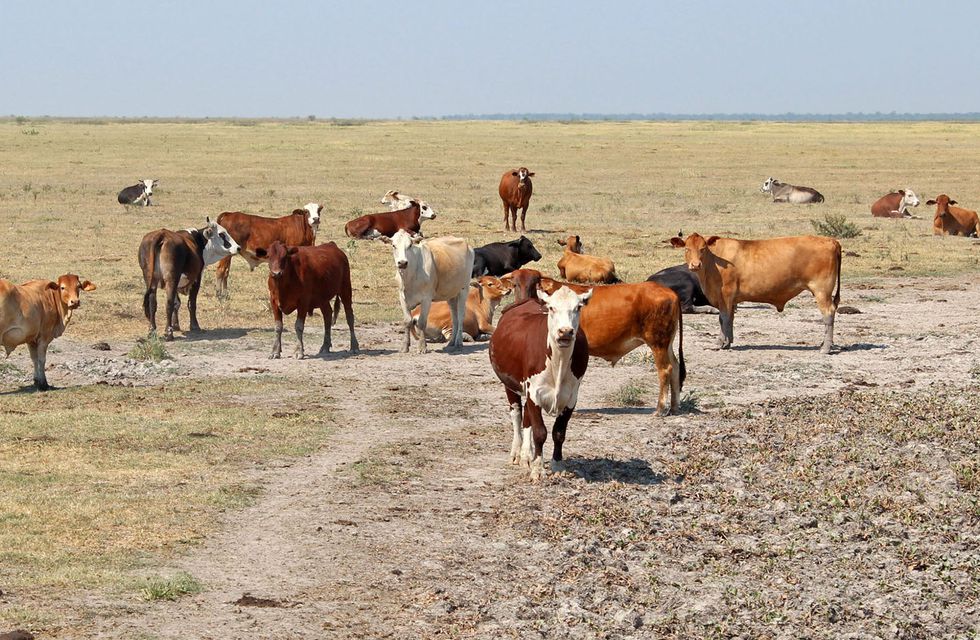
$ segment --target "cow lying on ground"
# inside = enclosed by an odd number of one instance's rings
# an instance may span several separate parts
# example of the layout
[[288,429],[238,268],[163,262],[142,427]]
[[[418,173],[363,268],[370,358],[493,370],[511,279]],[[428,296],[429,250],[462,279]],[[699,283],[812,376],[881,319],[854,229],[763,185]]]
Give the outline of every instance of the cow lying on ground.
[[570,236],[565,240],[557,240],[558,244],[565,247],[564,253],[557,264],[561,277],[573,282],[588,283],[616,283],[620,281],[615,271],[615,264],[609,259],[583,254],[581,241],[579,235]]
[[[323,206],[316,203],[308,203],[303,209],[296,209],[289,215],[277,218],[270,218],[239,212],[224,212],[218,216],[217,223],[223,226],[240,247],[239,255],[247,262],[251,271],[264,261],[255,254],[258,249],[268,250],[273,242],[278,241],[291,246],[309,246],[314,244],[319,225]],[[226,294],[232,255],[220,260],[216,268],[217,294],[221,296]]]
[[421,205],[429,206],[425,202],[417,198],[406,195],[394,190],[388,190],[380,200],[381,204],[389,206],[391,211],[395,211],[407,208],[413,200],[418,201]]
[[[382,241],[392,246],[393,254],[399,286],[399,296],[405,320],[405,336],[402,352],[408,352],[414,327],[418,328],[420,353],[426,353],[426,328],[431,305],[433,301],[445,300],[449,303],[452,328],[451,335],[445,348],[447,352],[458,351],[462,345],[462,325],[473,262],[473,250],[464,239],[447,237],[424,240],[419,236],[413,236],[400,229],[392,238],[382,237]],[[420,306],[418,317],[414,318],[411,312],[416,306]]]
[[208,219],[204,228],[174,232],[166,229],[161,229],[147,233],[142,239],[139,250],[139,261],[143,274],[146,287],[143,302],[144,313],[149,323],[151,335],[156,332],[157,289],[162,285],[167,292],[165,340],[173,340],[173,331],[179,329],[178,312],[180,304],[178,292],[187,294],[191,331],[201,331],[196,314],[196,305],[202,272],[205,266],[215,263],[224,257],[238,253],[239,246],[223,227]]
[[948,235],[975,236],[980,237],[980,222],[977,212],[954,206],[958,203],[951,199],[945,194],[941,194],[934,200],[927,201],[926,205],[937,205],[933,223],[933,235]]
[[[513,283],[516,301],[533,296],[536,289],[552,293],[564,286],[578,293],[592,290],[591,303],[582,311],[581,327],[588,339],[590,356],[601,358],[614,365],[628,353],[645,344],[651,349],[658,375],[659,385],[657,416],[677,411],[679,398],[686,375],[683,351],[683,328],[679,298],[672,290],[654,282],[632,283],[590,287],[576,284],[559,282],[530,269],[521,269],[510,274],[509,281]],[[675,335],[678,339],[678,357],[674,355],[672,346]]]
[[516,223],[517,217],[517,210],[521,209],[520,219],[521,223],[521,232],[526,232],[525,219],[533,189],[533,185],[530,177],[536,175],[525,167],[504,172],[501,178],[498,188],[498,193],[502,201],[505,225],[505,230],[517,231]]
[[158,180],[147,179],[141,180],[136,184],[122,189],[117,196],[117,200],[120,204],[127,205],[136,205],[151,206],[151,201],[152,189],[158,184]]
[[350,221],[345,226],[345,232],[348,237],[360,239],[374,239],[382,237],[390,238],[401,229],[413,234],[421,234],[421,220],[430,220],[436,217],[435,212],[426,204],[420,201],[412,200],[407,208],[394,211],[365,215]]
[[871,212],[874,217],[896,218],[911,217],[911,215],[908,211],[909,207],[917,207],[920,203],[919,199],[912,190],[906,189],[884,195],[871,205]]
[[762,186],[761,191],[772,194],[773,201],[778,203],[785,202],[796,204],[819,203],[824,201],[824,196],[814,189],[809,187],[796,186],[784,183],[770,176]]
[[473,277],[488,275],[499,277],[522,267],[528,262],[540,260],[541,256],[529,239],[522,235],[519,239],[507,242],[499,242],[491,243],[475,249]]
[[706,239],[695,232],[685,239],[677,237],[671,239],[672,246],[685,249],[686,265],[695,273],[708,300],[718,309],[721,328],[720,347],[727,350],[733,342],[733,320],[737,304],[741,302],[760,302],[774,305],[781,313],[787,302],[806,289],[811,292],[823,317],[826,332],[820,352],[829,354],[833,346],[834,321],[840,297],[841,244],[835,239],[819,236],[786,237],[763,240],[739,240],[712,236]]
[[[312,315],[315,309],[320,309],[324,320],[324,339],[318,355],[329,354],[332,344],[332,324],[336,319],[342,302],[350,334],[350,353],[358,353],[359,347],[354,330],[351,276],[349,262],[345,253],[332,241],[314,247],[304,246],[300,247],[288,246],[277,240],[267,249],[257,248],[258,257],[268,260],[269,270],[268,286],[276,333],[271,358],[280,359],[283,327],[283,314],[296,313],[295,329],[298,342],[295,352],[296,359],[303,359],[305,355],[303,336],[306,317]],[[335,297],[337,301],[332,315],[330,303]]]
[[[481,276],[476,284],[472,284],[467,297],[463,322],[463,341],[475,341],[494,332],[493,319],[495,311],[503,297],[510,293],[511,287],[502,283],[500,279],[492,276]],[[431,303],[425,334],[428,341],[440,342],[450,339],[452,331],[452,316],[449,304],[443,301]],[[417,308],[412,312],[413,318],[418,318],[421,309]],[[413,326],[413,335],[417,337],[416,326]]]
[[673,290],[679,296],[683,313],[718,313],[708,300],[703,291],[696,275],[690,270],[686,264],[682,264],[664,269],[648,277],[648,281],[656,282]]
[[568,423],[576,405],[579,387],[588,365],[589,346],[585,333],[579,329],[580,314],[592,295],[589,291],[579,295],[566,287],[551,295],[538,291],[535,296],[510,306],[502,316],[490,340],[489,355],[492,368],[505,387],[513,430],[510,458],[512,464],[522,463],[529,468],[532,481],[543,479],[544,473],[542,448],[547,437],[542,411],[556,417],[553,429],[553,456],[552,469],[557,471],[563,458],[562,449]]
[[50,389],[45,372],[47,350],[50,343],[64,332],[71,320],[74,312],[80,305],[80,291],[95,291],[96,285],[87,280],[81,281],[76,274],[64,274],[55,282],[34,279],[19,286],[0,278],[0,341],[7,357],[19,345],[27,343],[34,368],[33,380],[38,391],[46,391]]

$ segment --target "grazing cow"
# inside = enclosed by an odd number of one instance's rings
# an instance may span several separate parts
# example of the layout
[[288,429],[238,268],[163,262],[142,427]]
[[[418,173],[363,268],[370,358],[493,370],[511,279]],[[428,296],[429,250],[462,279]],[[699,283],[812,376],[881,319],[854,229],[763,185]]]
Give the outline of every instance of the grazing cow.
[[679,296],[683,313],[715,313],[718,311],[712,307],[710,302],[704,294],[697,276],[690,270],[686,264],[682,264],[661,270],[647,278],[648,281],[656,282],[673,290]]
[[178,292],[187,294],[191,331],[201,331],[196,314],[197,296],[203,269],[225,257],[239,253],[240,247],[222,226],[207,219],[205,228],[174,232],[166,229],[161,229],[147,233],[142,239],[139,250],[139,261],[143,274],[146,287],[143,302],[144,313],[149,323],[151,335],[156,332],[157,288],[163,286],[167,292],[165,341],[173,341],[173,331],[179,329],[178,312],[180,304]]
[[945,194],[941,194],[934,200],[927,201],[926,205],[937,205],[933,223],[933,235],[950,235],[975,236],[980,237],[980,222],[977,212],[954,206],[958,203],[951,199]]
[[761,191],[767,193],[771,193],[773,197],[773,202],[786,202],[794,204],[798,204],[819,203],[824,201],[824,196],[814,189],[809,187],[794,186],[789,184],[783,183],[772,177],[769,177],[762,186]]
[[[495,311],[502,298],[510,292],[512,287],[493,276],[482,276],[471,287],[467,297],[463,322],[463,341],[475,341],[494,332],[493,319]],[[450,306],[446,301],[432,302],[427,322],[426,337],[431,342],[441,342],[450,338],[452,331],[452,316]],[[421,309],[417,308],[412,312],[413,318],[418,318]],[[413,335],[418,336],[413,325]]]
[[33,381],[40,392],[50,390],[45,373],[46,355],[49,344],[56,338],[62,335],[72,319],[73,313],[80,305],[80,291],[95,291],[96,285],[87,280],[81,281],[78,276],[70,273],[59,277],[56,282],[33,280],[19,286],[0,278],[0,343],[4,347],[7,357],[18,345],[27,344],[34,367]]
[[510,463],[527,465],[532,482],[544,477],[542,448],[547,437],[542,411],[556,417],[553,429],[553,455],[552,470],[557,471],[563,458],[562,448],[568,423],[577,403],[578,390],[588,365],[589,345],[585,333],[579,327],[580,314],[591,298],[591,291],[579,294],[564,287],[552,295],[537,290],[535,297],[511,305],[501,317],[496,330],[490,339],[489,356],[492,367],[505,388],[513,430]]
[[407,208],[386,212],[364,215],[348,222],[345,226],[345,232],[348,237],[360,239],[376,239],[380,237],[386,237],[391,238],[398,230],[404,230],[413,234],[420,233],[421,221],[435,219],[436,214],[426,203],[416,200],[412,200]]
[[[277,240],[266,249],[257,248],[257,254],[268,261],[269,269],[268,288],[276,332],[271,359],[280,359],[283,327],[283,314],[297,313],[295,327],[298,343],[295,352],[295,357],[302,360],[305,356],[303,334],[306,317],[312,315],[315,309],[320,309],[324,319],[324,339],[318,355],[328,354],[332,346],[331,325],[335,322],[342,302],[350,334],[350,353],[357,353],[359,348],[354,329],[350,265],[346,255],[333,241],[315,246],[288,246]],[[337,298],[333,314],[331,314],[330,301]]]
[[151,201],[152,189],[157,186],[158,180],[147,179],[141,180],[136,184],[125,188],[120,191],[117,197],[117,201],[121,204],[126,205],[136,205],[151,206]]
[[[679,397],[686,375],[683,351],[683,329],[680,300],[674,291],[655,282],[644,282],[591,287],[592,300],[582,313],[581,326],[588,339],[590,356],[601,358],[615,365],[619,360],[639,346],[646,344],[652,352],[659,379],[657,414],[662,416],[677,411]],[[515,302],[534,296],[535,289],[551,294],[564,286],[580,294],[591,289],[587,286],[557,281],[543,276],[534,270],[523,269],[509,274],[515,290]],[[678,339],[678,357],[674,354],[672,346],[675,335]],[[502,311],[502,319],[509,312],[509,308]]]
[[906,189],[884,195],[871,205],[871,212],[874,217],[896,218],[911,217],[911,214],[907,211],[911,207],[917,207],[920,203],[919,199],[911,189]]
[[670,239],[673,246],[685,249],[685,261],[690,270],[695,273],[708,300],[718,309],[721,332],[719,343],[722,349],[728,349],[733,342],[733,320],[737,304],[741,302],[760,302],[774,305],[781,313],[786,303],[804,290],[811,292],[823,317],[825,336],[821,348],[822,353],[831,353],[835,316],[839,302],[842,251],[840,243],[835,239],[819,236],[786,237],[763,240],[739,240],[712,236],[706,239],[695,232],[685,239],[677,237]]
[[616,274],[614,264],[610,259],[582,254],[582,245],[579,235],[570,236],[565,240],[557,240],[558,244],[565,247],[564,253],[557,264],[561,277],[573,282],[592,283],[604,283],[608,284],[622,282]]
[[503,209],[505,225],[505,230],[516,232],[517,209],[521,209],[520,219],[521,223],[521,232],[526,232],[525,218],[533,188],[530,177],[534,176],[535,172],[529,172],[525,166],[520,168],[504,172],[499,183],[498,192],[503,204]]
[[[292,214],[277,218],[270,218],[239,212],[224,212],[218,216],[217,223],[223,226],[240,247],[239,255],[244,259],[252,270],[264,261],[256,255],[256,251],[261,248],[267,251],[269,246],[277,240],[287,245],[296,246],[310,246],[314,244],[320,221],[323,205],[309,202],[305,207],[293,210]],[[221,296],[227,293],[227,284],[232,258],[228,256],[220,260],[216,268],[217,294]]]
[[[445,348],[447,352],[458,351],[462,345],[462,327],[473,260],[473,250],[464,239],[447,237],[424,240],[419,236],[413,236],[400,229],[392,238],[382,237],[382,241],[392,246],[393,254],[399,286],[399,296],[405,322],[405,335],[402,353],[409,350],[413,326],[418,328],[420,353],[426,353],[426,328],[431,305],[433,301],[443,300],[449,302],[452,328],[450,339]],[[418,318],[413,318],[411,311],[421,304]]]
[[519,239],[507,242],[499,242],[491,243],[475,249],[473,277],[488,275],[499,277],[520,268],[528,262],[540,260],[541,256],[529,239],[522,235]]
[[417,198],[411,197],[394,190],[388,190],[380,201],[382,205],[388,205],[391,211],[401,210],[407,208],[413,200],[420,202],[422,204],[426,204],[425,202]]

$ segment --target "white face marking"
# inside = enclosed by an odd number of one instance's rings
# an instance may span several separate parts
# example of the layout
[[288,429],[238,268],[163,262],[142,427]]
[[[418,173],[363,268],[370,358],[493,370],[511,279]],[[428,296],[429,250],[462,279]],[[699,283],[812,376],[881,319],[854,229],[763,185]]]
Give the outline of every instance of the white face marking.
[[920,201],[916,194],[910,189],[906,189],[904,198],[903,199],[903,203],[908,207],[915,207],[919,205]]
[[392,190],[388,190],[381,199],[380,201],[382,205],[386,205],[391,204],[395,199],[396,201],[397,191]]
[[406,270],[411,263],[414,256],[417,263],[418,257],[413,255],[419,252],[417,245],[421,238],[415,238],[403,230],[399,230],[391,239],[391,243],[393,254],[393,259],[396,267],[399,271]]
[[321,207],[319,204],[310,202],[303,208],[306,209],[308,213],[307,219],[310,226],[314,228],[314,230],[318,227],[320,220],[320,211]]
[[564,286],[550,296],[541,290],[537,291],[538,298],[546,305],[548,312],[548,324],[549,342],[555,344],[562,350],[569,349],[574,345],[576,332],[579,326],[581,309],[593,294],[591,290],[580,295]]
[[766,193],[771,192],[773,184],[775,181],[773,177],[769,177],[765,182],[761,188],[761,191]]
[[152,195],[152,189],[154,185],[155,185],[157,181],[149,179],[145,180],[140,181],[144,186],[144,193],[146,197]]
[[207,240],[204,250],[204,260],[206,265],[212,264],[227,256],[239,253],[240,249],[238,244],[222,226],[213,221],[204,229]]
[[528,176],[528,170],[521,168],[518,173],[519,181],[523,183],[526,179]]
[[423,201],[419,201],[420,211],[420,218],[425,219],[433,219],[436,217],[436,213],[434,211],[427,203]]

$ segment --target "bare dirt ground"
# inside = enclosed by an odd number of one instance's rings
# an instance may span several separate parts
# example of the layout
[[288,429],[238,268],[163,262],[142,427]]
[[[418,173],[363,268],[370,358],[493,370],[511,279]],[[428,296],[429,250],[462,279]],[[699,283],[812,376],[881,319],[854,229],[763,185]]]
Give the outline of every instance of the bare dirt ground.
[[[507,464],[511,433],[503,393],[489,366],[485,343],[468,344],[461,355],[395,352],[401,340],[393,325],[358,327],[362,355],[270,362],[271,335],[267,330],[208,332],[203,339],[179,340],[170,348],[177,360],[149,366],[125,360],[126,343],[100,353],[66,335],[49,359],[49,378],[54,385],[155,383],[178,376],[247,376],[264,373],[324,381],[338,417],[337,435],[314,456],[254,472],[265,492],[255,505],[228,515],[222,530],[174,564],[206,585],[205,592],[170,603],[94,596],[84,604],[92,614],[70,637],[145,638],[590,637],[901,638],[975,637],[980,624],[980,533],[978,427],[980,360],[980,281],[923,278],[845,285],[842,303],[862,313],[838,316],[836,340],[841,352],[825,357],[816,351],[823,329],[811,298],[801,297],[783,313],[748,305],[735,316],[735,349],[716,351],[717,316],[685,316],[684,346],[689,375],[685,387],[698,409],[663,419],[652,416],[656,379],[640,349],[614,368],[592,360],[565,443],[569,470],[532,487],[525,471]],[[612,396],[630,382],[646,386],[647,407],[619,407]],[[318,319],[308,322],[308,345],[318,345]],[[335,330],[334,348],[347,347],[346,328]],[[10,359],[26,373],[25,352]]]

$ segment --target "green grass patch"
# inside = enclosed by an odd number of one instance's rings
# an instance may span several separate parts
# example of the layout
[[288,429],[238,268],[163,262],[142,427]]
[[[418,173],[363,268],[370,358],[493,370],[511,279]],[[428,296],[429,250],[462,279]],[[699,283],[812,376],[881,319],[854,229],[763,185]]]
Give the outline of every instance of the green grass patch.
[[171,359],[164,342],[160,337],[154,334],[146,338],[139,339],[127,355],[133,360],[159,362],[163,360]]
[[628,381],[615,391],[609,395],[609,401],[618,406],[623,407],[633,407],[642,406],[646,404],[644,396],[647,391],[647,387],[634,381]]
[[155,576],[142,580],[139,587],[139,592],[142,598],[148,601],[174,601],[184,596],[197,594],[203,591],[203,586],[196,578],[185,572],[180,572],[170,577]]
[[855,238],[861,235],[862,232],[857,225],[849,221],[845,215],[841,214],[828,214],[825,215],[823,220],[810,219],[810,222],[816,232],[820,235],[838,238]]

